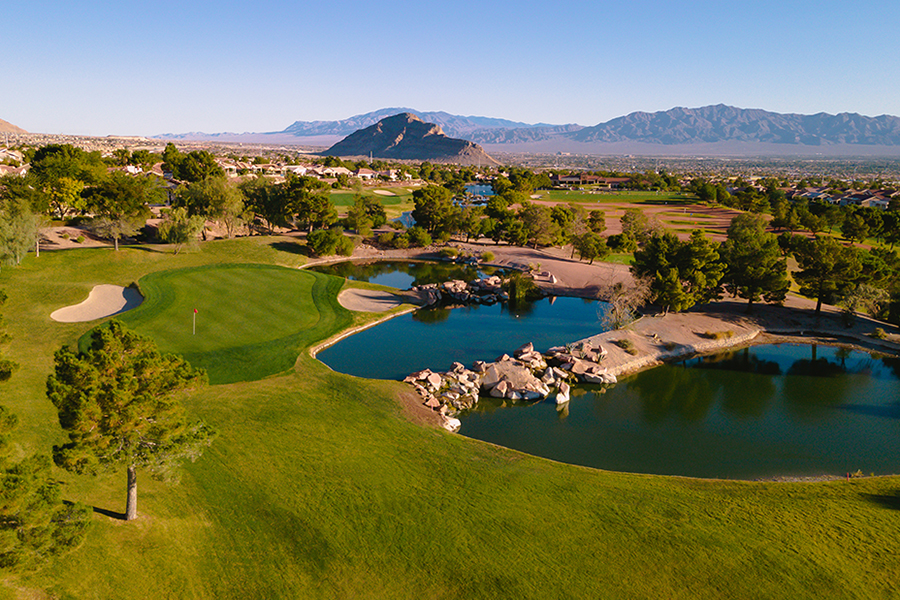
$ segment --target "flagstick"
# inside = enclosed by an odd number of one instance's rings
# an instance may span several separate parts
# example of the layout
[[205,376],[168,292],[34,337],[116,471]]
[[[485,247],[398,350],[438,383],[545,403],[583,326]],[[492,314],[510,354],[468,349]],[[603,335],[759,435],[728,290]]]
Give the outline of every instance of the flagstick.
[[196,313],[197,315],[196,309],[193,313],[193,326],[192,335],[195,335],[196,333]]

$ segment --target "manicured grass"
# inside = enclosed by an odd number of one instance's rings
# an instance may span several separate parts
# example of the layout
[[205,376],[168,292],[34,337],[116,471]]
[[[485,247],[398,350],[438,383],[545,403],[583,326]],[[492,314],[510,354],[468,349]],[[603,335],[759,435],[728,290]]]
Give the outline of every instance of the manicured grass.
[[[405,188],[393,187],[386,187],[384,188],[367,188],[363,191],[363,195],[375,197],[385,208],[388,218],[392,219],[398,217],[404,212],[412,210],[413,206],[412,193]],[[332,201],[341,214],[346,213],[346,209],[353,205],[354,201],[355,192],[348,190],[334,190],[330,192]],[[392,196],[376,194],[372,191],[378,189],[391,192]]]
[[[350,313],[335,303],[334,299],[342,284],[341,280],[308,271],[261,265],[230,265],[198,267],[150,274],[139,280],[140,288],[146,299],[136,310],[121,315],[120,320],[133,329],[154,339],[162,351],[179,353],[195,366],[206,368],[212,384],[254,380],[290,369],[302,349],[336,327],[343,328],[351,323]],[[195,308],[197,325],[195,334],[193,323]]]
[[633,264],[634,258],[633,253],[613,253],[603,259],[602,263],[603,262],[618,264],[629,265]]
[[696,203],[697,199],[692,196],[678,193],[668,192],[626,191],[602,191],[594,192],[578,190],[543,190],[536,193],[540,195],[540,200],[568,203],[624,203],[647,204],[667,204],[672,205]]
[[[335,373],[303,353],[288,372],[253,381],[241,357],[222,350],[259,335],[282,351],[288,347],[260,322],[256,307],[244,306],[248,320],[229,323],[237,331],[201,342],[162,321],[206,297],[191,286],[210,285],[224,306],[236,301],[227,296],[250,294],[246,302],[278,303],[296,294],[295,350],[339,331],[347,314],[334,301],[336,279],[274,269],[235,267],[234,263],[282,264],[302,259],[273,240],[253,239],[205,245],[198,254],[175,256],[137,250],[82,250],[28,257],[22,267],[0,270],[0,287],[9,292],[10,354],[23,368],[1,389],[24,423],[14,440],[19,449],[46,451],[63,437],[42,388],[56,347],[76,340],[93,325],[52,323],[48,313],[69,301],[80,301],[95,282],[158,285],[160,298],[172,294],[170,309],[149,304],[144,317],[134,312],[134,326],[173,348],[220,356],[223,364],[243,373],[242,382],[211,386],[187,400],[188,412],[213,424],[221,435],[196,463],[187,465],[181,485],[158,483],[140,474],[139,521],[127,524],[96,513],[85,545],[73,554],[48,561],[44,570],[6,582],[13,590],[42,590],[58,598],[688,598],[760,598],[888,597],[896,593],[900,559],[894,549],[900,520],[900,477],[887,477],[825,483],[749,483],[621,474],[559,464],[410,423],[393,397],[408,388],[400,383],[363,380]],[[95,478],[58,472],[68,498],[118,512],[124,501],[124,472]],[[292,291],[271,290],[272,302],[240,283],[243,276],[256,285],[275,280]],[[273,329],[289,328],[293,317],[286,308]],[[221,310],[207,305],[197,317]]]

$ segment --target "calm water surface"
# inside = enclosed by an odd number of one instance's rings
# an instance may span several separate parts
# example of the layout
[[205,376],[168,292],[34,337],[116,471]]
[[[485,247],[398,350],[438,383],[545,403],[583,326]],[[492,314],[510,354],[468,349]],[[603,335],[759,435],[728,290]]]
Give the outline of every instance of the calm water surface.
[[900,471],[900,358],[874,358],[866,353],[831,347],[800,345],[767,345],[658,367],[624,379],[608,390],[591,386],[575,389],[567,410],[546,402],[524,406],[483,398],[476,409],[463,416],[462,434],[559,461],[613,470],[704,477],[741,478],[843,474],[861,469],[864,473],[892,474]]
[[443,282],[456,279],[468,281],[502,272],[502,269],[476,267],[445,262],[376,261],[365,263],[344,262],[310,267],[311,270],[357,281],[363,281],[408,290],[411,286]]
[[[475,409],[462,416],[461,434],[563,462],[619,471],[704,477],[755,478],[782,476],[838,475],[858,471],[880,474],[900,474],[900,359],[873,357],[866,353],[833,347],[783,344],[754,347],[658,367],[624,379],[610,389],[586,385],[573,389],[571,402],[561,408],[548,401],[527,405],[483,397]],[[540,351],[603,331],[600,319],[606,305],[573,298],[547,299],[512,310],[508,305],[478,306],[456,309],[424,309],[391,320],[350,337],[319,353],[318,358],[335,370],[366,378],[399,379],[424,368],[446,371],[455,360],[469,365],[476,360],[491,360],[531,340]],[[447,264],[394,262],[367,265],[333,264],[334,274],[405,288],[415,284],[444,281],[451,278],[471,279],[480,274],[472,272],[450,273]]]
[[509,353],[527,342],[533,342],[536,349],[541,350],[570,341],[575,341],[603,331],[600,319],[605,309],[605,303],[574,298],[545,299],[514,308],[504,304],[489,306],[476,305],[453,309],[422,309],[393,319],[353,335],[318,353],[317,357],[334,370],[361,377],[381,379],[402,379],[411,373],[427,368],[434,370],[447,370],[455,360],[469,366],[476,360],[492,360],[504,353]]

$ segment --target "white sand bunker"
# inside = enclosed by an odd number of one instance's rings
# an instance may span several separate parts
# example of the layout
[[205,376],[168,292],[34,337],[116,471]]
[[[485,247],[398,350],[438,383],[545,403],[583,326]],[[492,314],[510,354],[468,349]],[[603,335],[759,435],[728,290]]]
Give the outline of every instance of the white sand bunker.
[[373,193],[378,195],[387,196],[395,196],[396,194],[390,191],[384,190],[373,190]]
[[49,316],[55,321],[68,323],[90,321],[122,313],[137,307],[144,299],[135,288],[125,288],[120,286],[104,284],[96,286],[92,289],[87,299],[79,304],[65,307],[55,311]]
[[400,306],[404,303],[404,299],[389,292],[361,289],[349,288],[340,292],[338,296],[338,300],[341,305],[351,311],[364,312],[384,312]]

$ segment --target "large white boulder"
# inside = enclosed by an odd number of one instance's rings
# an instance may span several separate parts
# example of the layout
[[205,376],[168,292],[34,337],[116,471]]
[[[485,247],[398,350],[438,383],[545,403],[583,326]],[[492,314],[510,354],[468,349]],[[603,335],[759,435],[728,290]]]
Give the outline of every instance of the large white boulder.
[[570,401],[570,386],[564,381],[560,382],[556,397],[556,404],[562,404]]

